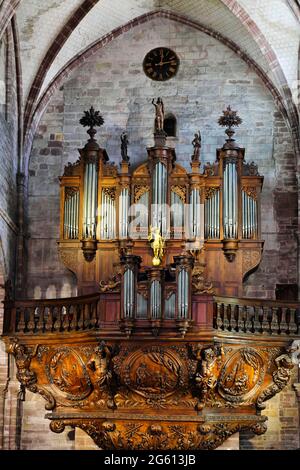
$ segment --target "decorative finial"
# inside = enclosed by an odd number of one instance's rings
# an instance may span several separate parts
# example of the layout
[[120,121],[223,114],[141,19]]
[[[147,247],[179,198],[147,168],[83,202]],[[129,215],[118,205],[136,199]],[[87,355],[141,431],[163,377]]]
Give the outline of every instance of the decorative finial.
[[121,141],[121,150],[122,162],[129,162],[129,157],[127,152],[128,150],[128,146],[129,142],[128,140],[127,133],[124,131],[123,131],[120,137]]
[[193,148],[194,146],[194,151],[192,157],[192,161],[195,162],[199,162],[200,153],[201,143],[201,135],[199,130],[197,134],[197,132],[194,134],[194,138],[192,142]]
[[99,127],[103,125],[104,124],[104,120],[100,114],[100,111],[95,111],[94,107],[92,106],[89,111],[84,111],[84,116],[79,120],[80,124],[84,127],[88,127],[90,128],[86,131],[90,136],[90,141],[95,141],[94,137],[97,131],[93,128],[95,127]]
[[229,128],[224,131],[228,135],[229,139],[225,139],[228,141],[226,142],[231,142],[235,140],[231,137],[233,136],[235,132],[232,128],[232,127],[236,126],[236,127],[240,125],[242,123],[242,119],[237,115],[237,111],[232,110],[230,105],[229,105],[226,110],[223,111],[223,116],[219,117],[218,123],[219,125],[224,127],[228,127]]

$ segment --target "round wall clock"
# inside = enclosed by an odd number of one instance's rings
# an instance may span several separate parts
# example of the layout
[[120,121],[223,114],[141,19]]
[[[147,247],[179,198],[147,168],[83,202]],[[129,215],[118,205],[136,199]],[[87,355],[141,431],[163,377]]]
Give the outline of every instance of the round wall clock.
[[160,47],[151,50],[147,53],[144,59],[143,64],[143,68],[146,75],[150,78],[157,81],[164,81],[170,79],[176,75],[179,65],[179,59],[174,51],[168,48],[164,47]]

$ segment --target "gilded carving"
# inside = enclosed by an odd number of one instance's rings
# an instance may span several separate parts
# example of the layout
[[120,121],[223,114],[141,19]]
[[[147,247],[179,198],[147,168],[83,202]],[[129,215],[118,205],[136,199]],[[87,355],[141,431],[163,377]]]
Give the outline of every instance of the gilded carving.
[[137,203],[139,200],[143,195],[145,193],[150,191],[150,186],[148,185],[136,185],[134,188],[134,203]]
[[242,186],[242,191],[243,191],[250,197],[255,200],[257,200],[257,189],[256,187]]
[[209,188],[205,188],[205,199],[209,199],[213,197],[215,193],[219,191],[219,187],[207,187]]
[[30,370],[31,363],[32,359],[37,353],[38,345],[36,345],[32,348],[29,348],[22,344],[20,344],[18,338],[13,338],[10,344],[9,344],[7,352],[13,354],[15,358],[17,368],[17,372],[16,376],[22,386],[26,388],[33,393],[39,393],[47,402],[45,406],[46,410],[52,410],[55,406],[56,402],[54,397],[49,391],[42,387],[37,384],[37,375],[34,371]]
[[102,194],[103,194],[112,200],[115,200],[116,194],[116,188],[106,187],[104,188],[102,188]]
[[118,272],[112,275],[108,280],[104,281],[105,280],[100,281],[99,285],[101,294],[102,293],[109,292],[120,292],[121,280],[121,271],[118,271]]
[[195,385],[199,392],[199,401],[197,405],[197,410],[202,410],[206,404],[206,400],[208,393],[214,391],[217,385],[220,372],[224,358],[224,352],[223,347],[209,347],[203,348],[202,349],[200,345],[197,351],[196,349],[196,358],[198,361],[198,366],[197,371],[195,377]]
[[207,281],[204,274],[205,268],[205,264],[200,263],[196,263],[194,266],[192,273],[192,289],[193,293],[198,294],[214,294],[215,292],[214,288],[212,283]]
[[94,387],[98,389],[105,398],[106,402],[108,408],[114,408],[115,404],[113,396],[112,385],[112,378],[111,361],[113,354],[117,351],[115,351],[102,340],[94,350],[94,352],[88,361],[87,366],[91,371],[91,377]]
[[69,199],[73,197],[78,191],[79,193],[79,187],[66,187],[65,190],[65,199]]
[[171,191],[178,195],[178,196],[182,201],[184,204],[186,201],[186,188],[185,186],[173,185],[171,187]]
[[60,433],[64,430],[66,425],[79,427],[87,433],[94,441],[99,448],[103,450],[120,450],[124,449],[133,450],[183,450],[214,449],[221,445],[224,441],[234,433],[248,428],[257,434],[263,434],[266,430],[265,421],[267,418],[263,416],[251,416],[247,415],[242,418],[236,417],[235,419],[223,422],[206,422],[202,424],[195,422],[187,422],[183,423],[174,421],[174,423],[167,422],[163,424],[159,421],[150,422],[146,420],[127,421],[123,422],[104,421],[93,419],[70,419],[66,418],[51,422],[50,427],[53,432]]
[[288,354],[284,353],[279,356],[275,359],[276,370],[272,374],[273,379],[273,383],[260,393],[257,399],[256,404],[257,409],[264,409],[266,405],[265,406],[265,401],[271,398],[276,394],[280,392],[289,382],[294,364],[291,358]]

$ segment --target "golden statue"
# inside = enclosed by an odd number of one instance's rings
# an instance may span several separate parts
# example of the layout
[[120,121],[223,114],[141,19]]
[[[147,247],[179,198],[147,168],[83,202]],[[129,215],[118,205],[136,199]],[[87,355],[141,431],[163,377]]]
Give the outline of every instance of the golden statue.
[[161,236],[159,228],[150,226],[150,230],[148,238],[149,242],[150,240],[151,247],[153,251],[154,256],[152,260],[153,267],[154,266],[159,266],[161,262],[164,255],[165,239]]

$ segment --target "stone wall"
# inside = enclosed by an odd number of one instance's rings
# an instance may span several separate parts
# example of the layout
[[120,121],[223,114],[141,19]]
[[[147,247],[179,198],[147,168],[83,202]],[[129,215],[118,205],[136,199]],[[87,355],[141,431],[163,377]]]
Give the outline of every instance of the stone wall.
[[268,428],[265,434],[258,436],[246,431],[240,433],[240,450],[252,450],[256,449],[267,450],[291,450],[300,448],[299,435],[299,410],[295,392],[292,386],[293,383],[299,382],[297,367],[295,367],[293,373],[291,382],[285,390],[266,402],[266,409],[261,413],[268,417],[267,424]]
[[[166,112],[172,112],[177,118],[178,135],[175,140],[178,162],[189,168],[194,132],[200,129],[202,134],[202,160],[214,161],[216,148],[224,143],[223,129],[217,125],[218,117],[229,103],[238,110],[243,122],[236,132],[237,139],[246,149],[246,159],[258,163],[260,171],[265,177],[262,199],[262,223],[263,237],[266,241],[263,261],[257,273],[250,276],[245,285],[245,295],[273,298],[276,283],[295,283],[297,279],[296,258],[297,200],[294,174],[295,165],[291,139],[282,117],[275,107],[271,96],[262,82],[237,55],[219,42],[203,33],[178,23],[165,19],[157,18],[144,25],[137,26],[98,51],[81,66],[76,69],[52,99],[41,121],[33,146],[30,167],[29,221],[31,238],[29,244],[29,296],[61,296],[62,292],[75,292],[74,278],[60,264],[57,254],[56,240],[58,236],[59,218],[59,178],[66,162],[74,162],[78,157],[78,148],[84,145],[87,135],[78,122],[84,110],[92,105],[101,111],[106,122],[98,133],[99,144],[106,148],[112,161],[120,162],[120,135],[123,130],[127,131],[130,143],[129,151],[132,167],[146,159],[146,147],[153,144],[153,125],[154,109],[151,103],[152,97],[163,96]],[[165,82],[154,82],[146,77],[142,68],[143,58],[150,49],[161,45],[175,49],[181,61],[177,77]]]
[[[17,147],[18,135],[17,90],[17,83],[15,65],[15,56],[11,29],[9,26],[6,33],[7,50],[0,80],[4,79],[5,83],[0,83],[1,90],[5,91],[1,93],[0,120],[0,235],[0,334],[2,334],[3,324],[4,283],[9,279],[13,280],[15,271],[15,255],[17,231],[16,219],[17,203],[16,175],[18,170],[18,151]],[[16,382],[9,373],[13,370],[9,367],[9,359],[5,351],[4,343],[0,340],[0,448],[10,448],[15,446],[16,422],[15,416],[16,406],[16,393],[14,393]]]

